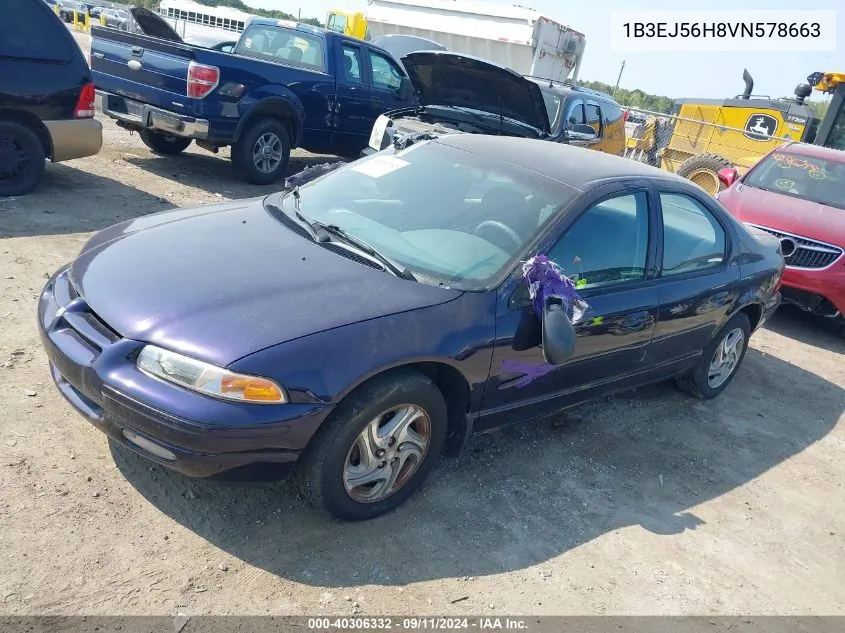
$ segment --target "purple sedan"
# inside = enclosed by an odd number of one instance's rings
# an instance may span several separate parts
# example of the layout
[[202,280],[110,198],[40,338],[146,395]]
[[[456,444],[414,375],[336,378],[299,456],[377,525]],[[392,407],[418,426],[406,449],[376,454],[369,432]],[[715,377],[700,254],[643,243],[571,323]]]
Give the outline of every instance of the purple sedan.
[[307,497],[338,518],[353,521],[377,516],[401,504],[418,488],[441,455],[459,453],[473,433],[548,414],[583,401],[658,380],[676,379],[682,388],[704,399],[718,396],[738,370],[751,335],[777,306],[783,263],[777,241],[751,234],[713,199],[686,179],[625,159],[562,144],[471,134],[454,134],[386,150],[341,167],[290,190],[259,198],[158,213],[122,223],[95,234],[76,259],[51,277],[39,299],[38,319],[53,378],[64,398],[110,438],[150,460],[195,477],[262,462],[295,463]]

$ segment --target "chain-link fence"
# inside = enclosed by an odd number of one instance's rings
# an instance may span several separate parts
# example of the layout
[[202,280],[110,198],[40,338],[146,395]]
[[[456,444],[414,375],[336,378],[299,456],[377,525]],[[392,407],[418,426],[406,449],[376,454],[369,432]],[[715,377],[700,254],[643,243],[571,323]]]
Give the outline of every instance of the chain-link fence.
[[[748,108],[726,110],[716,105],[690,105],[682,109],[680,115],[671,115],[634,108],[627,108],[625,127],[626,139],[624,156],[687,177],[706,189],[715,193],[720,187],[717,173],[722,168],[733,167],[742,173],[754,164],[764,155],[784,142],[801,139],[803,127],[778,120],[774,115]],[[726,116],[734,117],[729,122]]]

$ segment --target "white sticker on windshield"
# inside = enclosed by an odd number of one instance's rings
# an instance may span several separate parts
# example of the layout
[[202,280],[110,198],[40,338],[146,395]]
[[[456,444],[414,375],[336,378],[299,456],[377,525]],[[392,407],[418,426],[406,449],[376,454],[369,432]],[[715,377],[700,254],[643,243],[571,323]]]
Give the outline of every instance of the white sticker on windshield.
[[392,156],[376,156],[369,160],[361,162],[360,164],[352,166],[350,169],[371,177],[372,178],[379,178],[387,174],[391,173],[408,165],[408,162]]

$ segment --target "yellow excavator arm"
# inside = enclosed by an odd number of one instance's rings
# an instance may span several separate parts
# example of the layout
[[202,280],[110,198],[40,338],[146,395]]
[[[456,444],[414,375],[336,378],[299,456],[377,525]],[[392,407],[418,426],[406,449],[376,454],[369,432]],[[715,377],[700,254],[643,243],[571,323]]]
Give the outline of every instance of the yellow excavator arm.
[[835,92],[840,83],[845,83],[845,72],[826,72],[824,73],[815,73],[809,77],[810,81],[816,80],[813,86],[816,90],[824,93],[831,94]]
[[845,150],[845,72],[815,72],[808,77],[808,83],[817,91],[831,95],[831,99],[823,119],[819,122],[814,144],[841,150]]

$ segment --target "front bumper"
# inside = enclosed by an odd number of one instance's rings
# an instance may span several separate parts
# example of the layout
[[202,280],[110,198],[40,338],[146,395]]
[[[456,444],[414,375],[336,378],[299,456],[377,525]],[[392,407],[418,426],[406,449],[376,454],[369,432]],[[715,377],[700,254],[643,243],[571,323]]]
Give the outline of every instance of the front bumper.
[[781,291],[784,296],[784,302],[794,305],[804,310],[821,316],[836,317],[845,314],[845,267],[840,260],[828,268],[817,271],[791,268],[787,267],[784,273]]
[[250,464],[270,462],[294,462],[331,409],[330,405],[299,404],[261,405],[222,401],[198,394],[147,375],[137,370],[134,360],[144,343],[122,338],[97,317],[71,285],[67,269],[62,269],[48,282],[38,301],[38,317],[41,340],[49,359],[52,377],[61,394],[91,423],[113,440],[148,459],[190,476],[205,477]]
[[101,122],[95,119],[79,119],[43,121],[50,135],[52,149],[51,162],[59,162],[95,155],[101,150],[103,139]]
[[209,132],[209,121],[178,114],[118,95],[96,90],[95,107],[108,116],[130,127],[141,129],[148,129],[178,136],[199,139],[207,139]]

